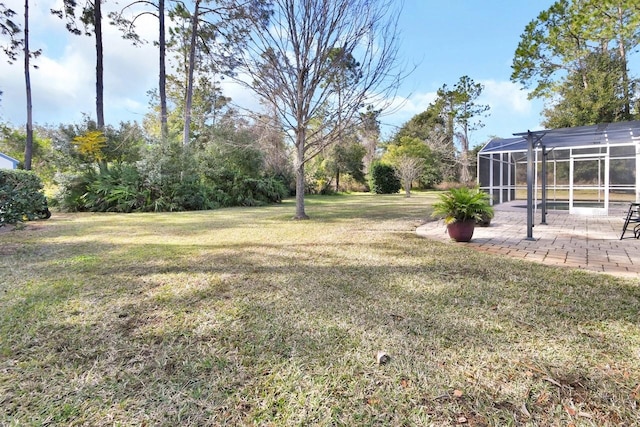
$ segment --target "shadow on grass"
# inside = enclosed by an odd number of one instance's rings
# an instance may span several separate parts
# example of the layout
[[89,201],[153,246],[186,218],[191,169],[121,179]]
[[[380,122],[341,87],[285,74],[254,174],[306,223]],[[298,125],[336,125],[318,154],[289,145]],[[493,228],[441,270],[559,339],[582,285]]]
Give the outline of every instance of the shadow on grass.
[[[41,231],[8,238],[14,251],[0,260],[4,282],[0,299],[0,402],[3,406],[0,424],[57,424],[247,425],[452,425],[464,418],[469,425],[547,425],[585,422],[600,425],[634,425],[638,401],[635,389],[640,368],[640,290],[637,283],[487,255],[418,238],[398,218],[421,218],[422,206],[390,213],[384,205],[396,199],[366,199],[354,207],[346,198],[317,208],[317,223],[286,221],[288,232],[280,230],[291,206],[164,215],[80,216]],[[390,364],[378,366],[374,355],[381,349],[392,355]]]
[[[70,245],[50,242],[33,248],[30,273],[23,286],[9,290],[2,299],[3,365],[15,383],[5,387],[6,419],[26,420],[35,404],[44,418],[93,424],[106,409],[122,421],[141,415],[155,423],[168,425],[188,418],[187,424],[246,423],[351,423],[379,421],[394,424],[402,420],[448,422],[462,416],[489,424],[572,418],[562,406],[572,404],[600,423],[633,421],[629,412],[609,410],[607,399],[631,410],[637,403],[631,392],[636,384],[630,372],[638,372],[640,289],[632,282],[488,256],[423,240],[405,233],[387,237],[385,243],[295,244],[290,243],[197,245]],[[375,365],[374,352],[383,349],[393,355],[392,363],[385,370]],[[465,389],[463,397],[452,394],[452,388]],[[36,401],[20,396],[50,396]],[[529,419],[520,408],[528,404]]]

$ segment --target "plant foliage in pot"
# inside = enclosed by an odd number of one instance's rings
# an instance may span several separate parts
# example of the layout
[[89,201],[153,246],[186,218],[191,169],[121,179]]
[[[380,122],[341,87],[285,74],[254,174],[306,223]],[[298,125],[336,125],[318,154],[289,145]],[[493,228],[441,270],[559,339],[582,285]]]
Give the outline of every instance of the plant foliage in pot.
[[433,217],[443,217],[450,237],[458,242],[468,242],[472,238],[476,222],[480,220],[484,217],[493,217],[493,208],[489,202],[489,196],[485,193],[476,189],[471,189],[463,186],[462,188],[452,189],[444,193],[439,194],[439,200],[433,206]]

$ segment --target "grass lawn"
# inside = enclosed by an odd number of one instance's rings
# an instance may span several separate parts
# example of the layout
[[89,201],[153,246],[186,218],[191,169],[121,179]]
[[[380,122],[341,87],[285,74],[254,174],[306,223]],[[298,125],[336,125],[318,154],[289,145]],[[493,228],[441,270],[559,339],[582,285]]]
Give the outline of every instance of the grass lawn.
[[[412,197],[355,195],[306,199],[310,221],[292,221],[294,201],[270,207],[164,214],[56,214],[48,221],[29,223],[25,230],[0,231],[0,425],[183,426],[230,425],[358,425],[395,426],[453,425],[640,426],[640,285],[635,281],[550,267],[477,252],[452,244],[443,244],[416,237],[414,228],[428,218],[433,195],[419,192]],[[392,359],[381,366],[376,361],[377,351],[386,351]]]

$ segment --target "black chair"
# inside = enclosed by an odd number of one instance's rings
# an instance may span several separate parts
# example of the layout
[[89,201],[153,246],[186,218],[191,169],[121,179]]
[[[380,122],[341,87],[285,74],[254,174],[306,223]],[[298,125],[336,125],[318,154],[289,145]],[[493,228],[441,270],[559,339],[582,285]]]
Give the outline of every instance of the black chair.
[[633,236],[637,239],[640,238],[640,203],[630,203],[629,209],[626,216],[625,221],[620,239],[621,241],[624,237],[625,233],[630,225],[634,227],[628,230],[633,232]]

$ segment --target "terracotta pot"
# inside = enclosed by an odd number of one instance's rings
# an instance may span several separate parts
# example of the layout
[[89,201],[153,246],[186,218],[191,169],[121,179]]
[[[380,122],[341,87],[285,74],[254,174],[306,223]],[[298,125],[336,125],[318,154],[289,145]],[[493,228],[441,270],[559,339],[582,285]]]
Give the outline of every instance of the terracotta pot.
[[455,222],[447,225],[447,230],[450,237],[457,242],[469,242],[472,238],[475,226],[475,220],[469,220],[461,222]]

